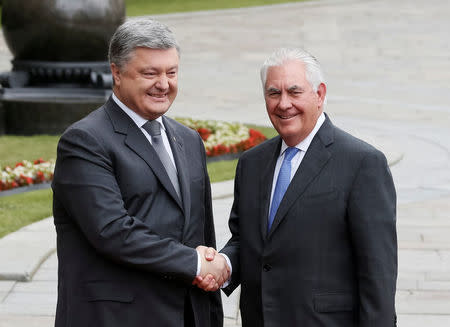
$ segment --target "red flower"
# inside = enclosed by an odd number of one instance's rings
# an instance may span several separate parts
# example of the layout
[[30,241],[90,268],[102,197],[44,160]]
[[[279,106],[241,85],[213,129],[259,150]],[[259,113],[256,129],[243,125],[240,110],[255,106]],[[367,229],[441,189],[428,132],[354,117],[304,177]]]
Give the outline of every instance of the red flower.
[[261,143],[267,139],[262,133],[258,131],[253,129],[249,129],[249,138],[238,143],[227,146],[220,144],[214,146],[205,150],[208,157],[218,156],[229,153],[237,153],[242,152],[251,148]]
[[203,141],[206,141],[211,134],[212,133],[209,129],[205,128],[198,128],[197,131],[200,135]]
[[43,172],[42,171],[38,171],[36,174],[35,183],[43,183],[45,179],[45,176]]
[[[7,167],[2,170],[7,172],[8,179],[5,181],[0,181],[0,191],[7,190],[22,186],[26,186],[34,184],[42,183],[51,181],[53,178],[53,172],[51,171],[53,164],[43,167],[37,165],[44,163],[49,163],[41,158],[34,161],[34,167],[30,167],[30,163],[26,161],[20,162],[16,164],[11,174],[11,168]],[[18,175],[20,171],[24,171],[25,172]],[[24,168],[17,168],[22,167]]]

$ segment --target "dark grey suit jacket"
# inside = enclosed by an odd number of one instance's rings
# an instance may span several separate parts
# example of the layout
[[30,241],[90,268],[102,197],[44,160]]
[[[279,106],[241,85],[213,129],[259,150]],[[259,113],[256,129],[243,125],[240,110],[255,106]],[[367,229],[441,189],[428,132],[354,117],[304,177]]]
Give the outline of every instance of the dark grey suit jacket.
[[222,251],[229,256],[233,266],[232,281],[225,291],[228,295],[241,283],[241,307],[243,327],[260,326],[268,327],[291,326],[314,327],[383,327],[394,326],[396,318],[394,301],[396,286],[397,266],[396,213],[396,195],[391,175],[384,155],[373,147],[333,126],[328,116],[313,140],[280,205],[271,230],[267,234],[267,221],[274,169],[281,145],[280,136],[272,139],[244,153],[239,160],[236,174],[234,202],[229,221],[232,237]]
[[178,170],[182,201],[178,198],[169,178],[156,153],[142,132],[125,112],[110,98],[106,104],[66,130],[59,143],[57,161],[53,183],[54,199],[54,219],[57,233],[58,273],[58,300],[56,316],[56,326],[119,326],[155,326],[182,327],[185,299],[190,298],[198,327],[222,326],[223,315],[219,292],[208,293],[190,285],[196,274],[197,264],[196,245],[215,246],[215,239],[211,203],[210,184],[206,169],[204,145],[196,132],[168,118],[163,118]]

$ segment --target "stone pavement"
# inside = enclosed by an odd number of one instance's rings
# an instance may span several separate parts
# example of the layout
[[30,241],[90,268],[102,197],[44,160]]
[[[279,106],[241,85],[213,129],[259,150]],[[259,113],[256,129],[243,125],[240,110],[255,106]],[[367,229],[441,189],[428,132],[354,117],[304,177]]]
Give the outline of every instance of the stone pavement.
[[[270,125],[265,113],[258,72],[260,64],[277,46],[304,46],[322,62],[328,81],[328,106],[326,110],[335,124],[372,143],[384,151],[389,159],[398,194],[399,273],[397,299],[398,325],[402,327],[450,327],[450,54],[450,19],[450,2],[446,0],[375,0],[319,0],[310,2],[242,9],[156,16],[174,30],[182,48],[179,96],[170,111],[170,115],[238,121],[257,124]],[[52,254],[36,272],[31,282],[0,281],[0,327],[47,326],[52,325],[56,298],[56,257]],[[229,234],[226,224],[232,198],[226,195],[232,189],[231,182],[214,185],[214,206],[218,247],[224,244]],[[236,317],[237,297],[236,291],[231,299],[225,299],[225,314],[231,318]],[[11,57],[1,40],[0,45],[0,70],[8,70]],[[20,248],[13,247],[3,250],[0,242],[0,251],[9,253],[8,260],[25,258]],[[11,263],[0,260],[0,275]],[[45,229],[51,239],[53,231],[50,222]],[[227,319],[227,326],[239,325],[235,320]]]

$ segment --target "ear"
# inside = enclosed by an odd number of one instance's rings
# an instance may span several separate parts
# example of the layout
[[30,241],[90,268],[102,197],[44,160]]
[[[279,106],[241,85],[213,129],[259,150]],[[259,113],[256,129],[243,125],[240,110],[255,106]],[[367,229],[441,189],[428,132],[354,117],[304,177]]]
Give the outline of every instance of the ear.
[[111,63],[110,66],[114,83],[115,86],[119,86],[120,84],[120,70],[118,66],[114,63]]
[[317,91],[318,99],[318,103],[320,108],[323,107],[324,102],[326,94],[326,85],[323,83],[321,83],[318,87]]

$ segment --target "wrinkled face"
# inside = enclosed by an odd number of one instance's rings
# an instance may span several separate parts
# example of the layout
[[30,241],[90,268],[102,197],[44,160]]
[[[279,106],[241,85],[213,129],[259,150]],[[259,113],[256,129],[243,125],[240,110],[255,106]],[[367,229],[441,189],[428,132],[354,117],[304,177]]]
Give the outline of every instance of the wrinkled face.
[[269,117],[273,125],[288,146],[294,146],[307,137],[314,127],[322,111],[326,90],[325,84],[320,84],[317,91],[315,92],[306,78],[304,64],[298,60],[291,60],[286,62],[279,66],[268,67],[266,83],[264,88],[266,107]]
[[142,47],[136,49],[128,62],[120,69],[115,64],[111,64],[111,68],[114,80],[114,93],[125,105],[143,117],[149,120],[155,119],[167,112],[167,111],[177,95],[177,85],[179,57],[176,48],[166,49],[151,49]]

